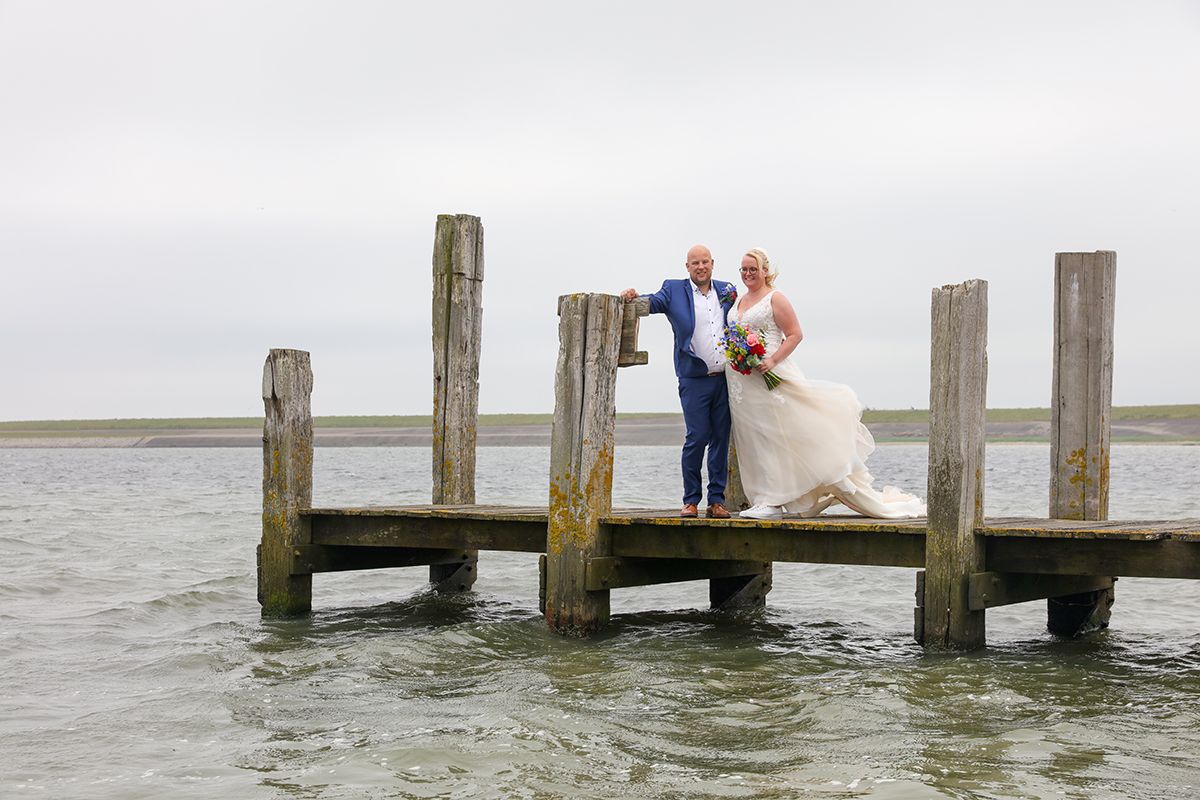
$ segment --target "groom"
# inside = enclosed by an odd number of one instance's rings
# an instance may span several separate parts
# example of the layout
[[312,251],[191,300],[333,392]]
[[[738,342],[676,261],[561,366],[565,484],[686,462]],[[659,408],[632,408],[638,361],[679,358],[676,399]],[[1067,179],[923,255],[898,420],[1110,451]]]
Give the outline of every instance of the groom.
[[[681,460],[684,489],[681,517],[697,517],[702,493],[701,468],[706,448],[709,480],[707,490],[708,505],[706,515],[710,518],[730,518],[725,504],[730,426],[730,414],[724,367],[726,361],[723,343],[727,314],[737,297],[733,284],[712,280],[713,259],[707,247],[696,245],[687,252],[686,265],[689,279],[666,279],[659,291],[649,296],[650,313],[666,313],[673,329],[675,342],[674,361],[686,430]],[[628,302],[639,295],[630,287],[620,294]]]

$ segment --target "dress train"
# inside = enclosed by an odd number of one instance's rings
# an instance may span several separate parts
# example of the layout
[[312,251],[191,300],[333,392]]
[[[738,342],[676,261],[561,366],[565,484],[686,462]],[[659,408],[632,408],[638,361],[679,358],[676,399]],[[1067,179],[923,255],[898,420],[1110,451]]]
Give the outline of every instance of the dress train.
[[[837,502],[864,516],[886,519],[918,517],[926,513],[925,503],[891,485],[877,491],[865,462],[876,447],[872,435],[861,421],[861,406],[853,390],[841,384],[807,379],[791,359],[785,359],[773,369],[784,382],[769,391],[761,374],[742,375],[727,366],[726,373],[729,388],[733,443],[737,450],[739,471],[744,491],[754,505],[784,506],[790,515],[814,517]],[[776,324],[770,301],[772,292],[740,314],[739,322],[763,336],[769,354],[782,343],[782,332]]]

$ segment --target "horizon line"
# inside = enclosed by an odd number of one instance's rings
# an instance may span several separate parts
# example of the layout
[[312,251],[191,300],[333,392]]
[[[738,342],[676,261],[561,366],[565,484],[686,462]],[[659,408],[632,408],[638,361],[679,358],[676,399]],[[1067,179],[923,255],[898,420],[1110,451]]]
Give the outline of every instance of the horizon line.
[[[0,427],[9,429],[34,425],[94,425],[103,423],[120,425],[200,423],[205,426],[223,423],[242,425],[263,420],[262,416],[185,416],[181,417],[112,417],[0,420]],[[1182,404],[1112,406],[1113,419],[1146,418],[1166,416],[1171,418],[1200,417],[1200,404]],[[359,421],[366,425],[402,421],[417,422],[432,421],[432,414],[314,414],[312,420],[329,423]],[[527,424],[539,420],[553,420],[553,411],[529,412],[490,412],[477,414],[481,423],[523,420]],[[911,422],[916,417],[928,415],[928,408],[879,408],[863,407],[863,417],[892,416],[907,416]],[[1030,406],[1026,407],[987,407],[988,414],[1015,414],[1044,416],[1049,420],[1050,406]],[[621,411],[616,414],[617,419],[682,417],[681,411]]]

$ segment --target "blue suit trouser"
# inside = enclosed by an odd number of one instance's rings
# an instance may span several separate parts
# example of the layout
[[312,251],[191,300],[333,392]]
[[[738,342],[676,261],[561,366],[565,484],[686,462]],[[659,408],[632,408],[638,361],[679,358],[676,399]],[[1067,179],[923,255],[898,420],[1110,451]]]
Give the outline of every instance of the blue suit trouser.
[[708,478],[707,499],[709,505],[716,503],[725,504],[725,492],[727,480],[729,439],[731,426],[727,385],[724,374],[696,378],[679,378],[679,392],[686,429],[681,461],[684,489],[683,504],[699,504],[702,496],[701,466],[707,449]]

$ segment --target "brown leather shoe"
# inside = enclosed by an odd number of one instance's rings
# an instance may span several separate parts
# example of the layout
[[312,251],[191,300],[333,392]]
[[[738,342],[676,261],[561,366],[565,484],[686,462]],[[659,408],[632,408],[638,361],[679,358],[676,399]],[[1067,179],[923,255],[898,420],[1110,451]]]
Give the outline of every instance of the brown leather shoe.
[[687,518],[694,518],[698,516],[698,508],[696,504],[684,504],[680,513],[680,517]]
[[730,513],[724,505],[719,503],[712,503],[707,507],[706,514],[707,518],[722,519],[727,519],[731,517]]

